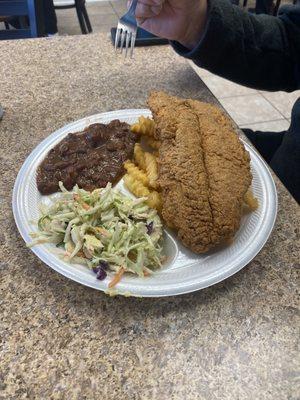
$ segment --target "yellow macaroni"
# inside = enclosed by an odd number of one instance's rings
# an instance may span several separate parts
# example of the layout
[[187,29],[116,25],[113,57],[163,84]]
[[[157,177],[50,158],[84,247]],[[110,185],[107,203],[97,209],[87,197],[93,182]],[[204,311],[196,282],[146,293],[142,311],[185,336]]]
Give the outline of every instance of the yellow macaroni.
[[249,189],[246,193],[244,197],[245,209],[250,212],[255,211],[259,206],[259,204],[257,198],[255,198],[251,189]]
[[149,184],[149,180],[145,172],[141,171],[134,163],[128,160],[124,163],[124,167],[127,171],[127,173],[135,179],[141,181],[144,186],[148,186]]
[[150,136],[154,136],[155,128],[155,124],[153,120],[147,117],[141,116],[140,118],[139,116],[138,122],[132,125],[131,127],[131,131],[138,134]]
[[135,162],[138,166],[138,167],[144,171],[146,171],[145,153],[142,149],[140,144],[138,143],[136,143],[134,149],[134,158]]
[[158,141],[151,137],[147,137],[145,138],[146,140],[146,144],[150,147],[156,150],[158,150],[160,146],[160,141]]
[[142,182],[138,180],[135,180],[132,175],[126,174],[125,173],[124,180],[125,185],[131,193],[138,197],[146,197],[150,194],[150,190],[142,184]]
[[148,206],[157,210],[160,211],[162,207],[162,203],[161,194],[156,191],[151,191],[152,192],[148,195],[148,199],[147,202]]
[[158,177],[158,169],[156,157],[152,154],[147,152],[145,152],[145,156],[146,170],[149,181],[149,185],[155,189],[158,188],[158,181],[157,183]]

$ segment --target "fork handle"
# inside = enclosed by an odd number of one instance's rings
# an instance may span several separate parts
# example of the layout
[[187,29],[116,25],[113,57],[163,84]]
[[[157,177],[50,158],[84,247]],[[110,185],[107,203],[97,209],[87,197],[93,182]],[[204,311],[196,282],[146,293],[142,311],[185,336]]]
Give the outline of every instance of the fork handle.
[[135,11],[138,1],[139,0],[132,0],[129,8],[128,12],[135,16]]

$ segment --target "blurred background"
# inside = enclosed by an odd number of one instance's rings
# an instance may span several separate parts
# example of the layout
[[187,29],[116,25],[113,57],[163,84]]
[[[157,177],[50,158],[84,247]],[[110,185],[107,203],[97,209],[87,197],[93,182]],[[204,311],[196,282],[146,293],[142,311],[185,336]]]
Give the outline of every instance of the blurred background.
[[[12,3],[20,4],[21,0],[15,1],[0,0],[0,40],[13,38],[43,36],[53,36],[76,35],[101,32],[110,35],[110,29],[117,25],[118,18],[126,12],[127,0],[114,0],[110,1],[96,0],[23,0],[27,5],[30,15],[17,18],[12,16],[21,14],[12,14]],[[291,110],[294,103],[300,95],[300,90],[292,93],[277,92],[273,93],[255,90],[241,86],[219,77],[197,67],[193,63],[189,63],[199,77],[207,86],[238,125],[242,128],[250,128],[254,130],[271,131],[282,131],[288,129],[290,124]],[[265,13],[276,16],[279,6],[286,4],[294,4],[297,0],[228,0],[249,12],[256,13]],[[31,32],[28,28],[28,20],[35,29]],[[18,31],[20,36],[12,37]],[[10,6],[9,11],[6,6]]]

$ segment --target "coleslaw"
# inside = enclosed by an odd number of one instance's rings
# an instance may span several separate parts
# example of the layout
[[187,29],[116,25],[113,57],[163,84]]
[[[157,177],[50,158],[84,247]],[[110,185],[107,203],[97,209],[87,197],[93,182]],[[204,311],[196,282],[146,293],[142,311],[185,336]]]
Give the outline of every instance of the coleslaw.
[[99,280],[105,279],[109,270],[117,272],[109,286],[113,287],[121,278],[124,272],[130,272],[141,277],[147,276],[162,265],[162,223],[156,210],[149,208],[145,202],[146,198],[132,199],[112,188],[110,183],[104,188],[89,192],[81,189],[76,185],[72,191],[67,191],[61,181],[59,184],[61,192],[49,207],[41,203],[41,215],[38,221],[38,232],[30,234],[33,240],[28,246],[32,246],[42,243],[52,243],[64,250],[63,257],[68,261],[86,265],[95,272]]

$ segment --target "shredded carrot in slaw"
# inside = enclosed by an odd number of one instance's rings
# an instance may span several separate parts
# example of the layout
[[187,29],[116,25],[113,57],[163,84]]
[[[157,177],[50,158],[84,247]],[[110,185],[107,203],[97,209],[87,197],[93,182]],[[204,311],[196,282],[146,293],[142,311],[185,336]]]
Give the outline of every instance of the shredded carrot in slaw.
[[109,236],[109,232],[105,229],[100,227],[95,227],[95,230],[104,236],[108,237]]
[[83,202],[82,201],[82,206],[85,210],[89,210],[90,208],[90,207],[87,203]]
[[74,194],[73,196],[74,200],[78,202],[85,210],[89,210],[90,208],[90,206],[82,200],[78,194]]
[[110,288],[112,288],[117,285],[120,281],[125,271],[125,270],[122,266],[119,271],[116,273],[111,281],[108,286]]

